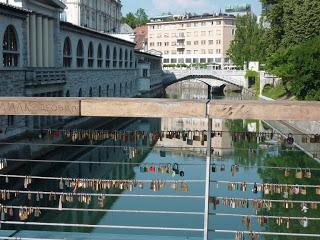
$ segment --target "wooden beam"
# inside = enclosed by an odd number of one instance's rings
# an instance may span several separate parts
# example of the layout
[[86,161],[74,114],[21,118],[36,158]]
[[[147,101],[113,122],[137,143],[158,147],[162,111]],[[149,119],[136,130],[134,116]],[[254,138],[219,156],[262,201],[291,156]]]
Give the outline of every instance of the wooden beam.
[[27,98],[29,97],[0,97],[0,115],[25,115],[62,116],[80,116],[80,103],[81,103],[80,99],[68,98],[61,98],[51,97],[53,98],[45,97],[36,97],[38,98],[33,97]]
[[216,101],[214,100],[209,103],[208,110],[210,118],[227,119],[250,119],[273,120],[297,120],[316,121],[320,121],[320,102],[294,101],[222,101]]
[[199,101],[167,99],[117,98],[46,98],[42,97],[38,98],[18,97],[0,97],[0,115],[38,115],[69,116],[95,116],[126,117],[175,118],[203,118],[207,117],[225,119],[250,119],[273,120],[295,120],[320,121],[320,102],[279,101],[235,101],[213,100],[209,102],[201,100]]
[[145,99],[141,98],[98,98],[94,99],[86,99],[81,101],[81,116],[101,116],[124,117],[142,117],[165,118],[202,118],[206,117],[206,101],[174,100],[176,99],[159,99],[149,98]]

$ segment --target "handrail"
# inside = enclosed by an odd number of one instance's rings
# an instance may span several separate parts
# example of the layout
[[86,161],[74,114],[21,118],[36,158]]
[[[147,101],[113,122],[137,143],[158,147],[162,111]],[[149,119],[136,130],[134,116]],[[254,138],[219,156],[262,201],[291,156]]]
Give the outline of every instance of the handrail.
[[0,97],[0,115],[34,115],[43,116],[69,116],[126,117],[142,117],[165,118],[204,118],[208,117],[222,119],[247,119],[270,120],[291,120],[320,121],[320,102],[298,101],[275,101],[271,102],[254,100],[242,101],[210,100],[212,101],[198,100],[155,99],[131,98],[65,98],[25,97]]

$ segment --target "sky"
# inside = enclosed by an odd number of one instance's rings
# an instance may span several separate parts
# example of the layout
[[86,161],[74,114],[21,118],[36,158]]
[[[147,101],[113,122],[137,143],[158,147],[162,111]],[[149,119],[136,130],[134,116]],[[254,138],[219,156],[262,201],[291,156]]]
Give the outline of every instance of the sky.
[[135,12],[139,8],[144,8],[149,17],[157,16],[169,11],[174,14],[182,14],[188,12],[200,14],[205,13],[211,13],[215,12],[219,14],[220,8],[223,12],[226,4],[240,4],[247,3],[251,4],[253,10],[256,15],[260,15],[261,11],[261,5],[260,0],[122,0],[122,14],[125,15],[129,12]]

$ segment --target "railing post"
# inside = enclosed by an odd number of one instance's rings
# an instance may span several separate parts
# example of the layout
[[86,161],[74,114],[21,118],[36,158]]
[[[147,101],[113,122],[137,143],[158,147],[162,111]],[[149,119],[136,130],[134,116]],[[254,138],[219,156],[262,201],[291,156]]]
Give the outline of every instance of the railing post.
[[211,154],[211,150],[212,140],[211,136],[212,130],[212,119],[210,118],[208,118],[208,122],[207,141],[206,162],[206,170],[205,189],[205,199],[204,218],[204,235],[203,239],[206,240],[208,240],[208,234],[209,216],[209,205],[210,185],[210,174]]

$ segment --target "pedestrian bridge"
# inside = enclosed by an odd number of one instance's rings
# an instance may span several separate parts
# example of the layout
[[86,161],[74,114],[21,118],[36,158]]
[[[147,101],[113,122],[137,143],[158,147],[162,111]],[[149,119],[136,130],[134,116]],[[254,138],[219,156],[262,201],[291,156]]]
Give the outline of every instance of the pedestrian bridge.
[[242,88],[248,88],[248,81],[245,77],[246,72],[242,70],[223,70],[201,69],[194,69],[178,69],[166,70],[167,76],[164,81],[164,87],[168,86],[177,82],[194,79],[196,79],[212,87],[220,87],[227,84],[236,86]]

